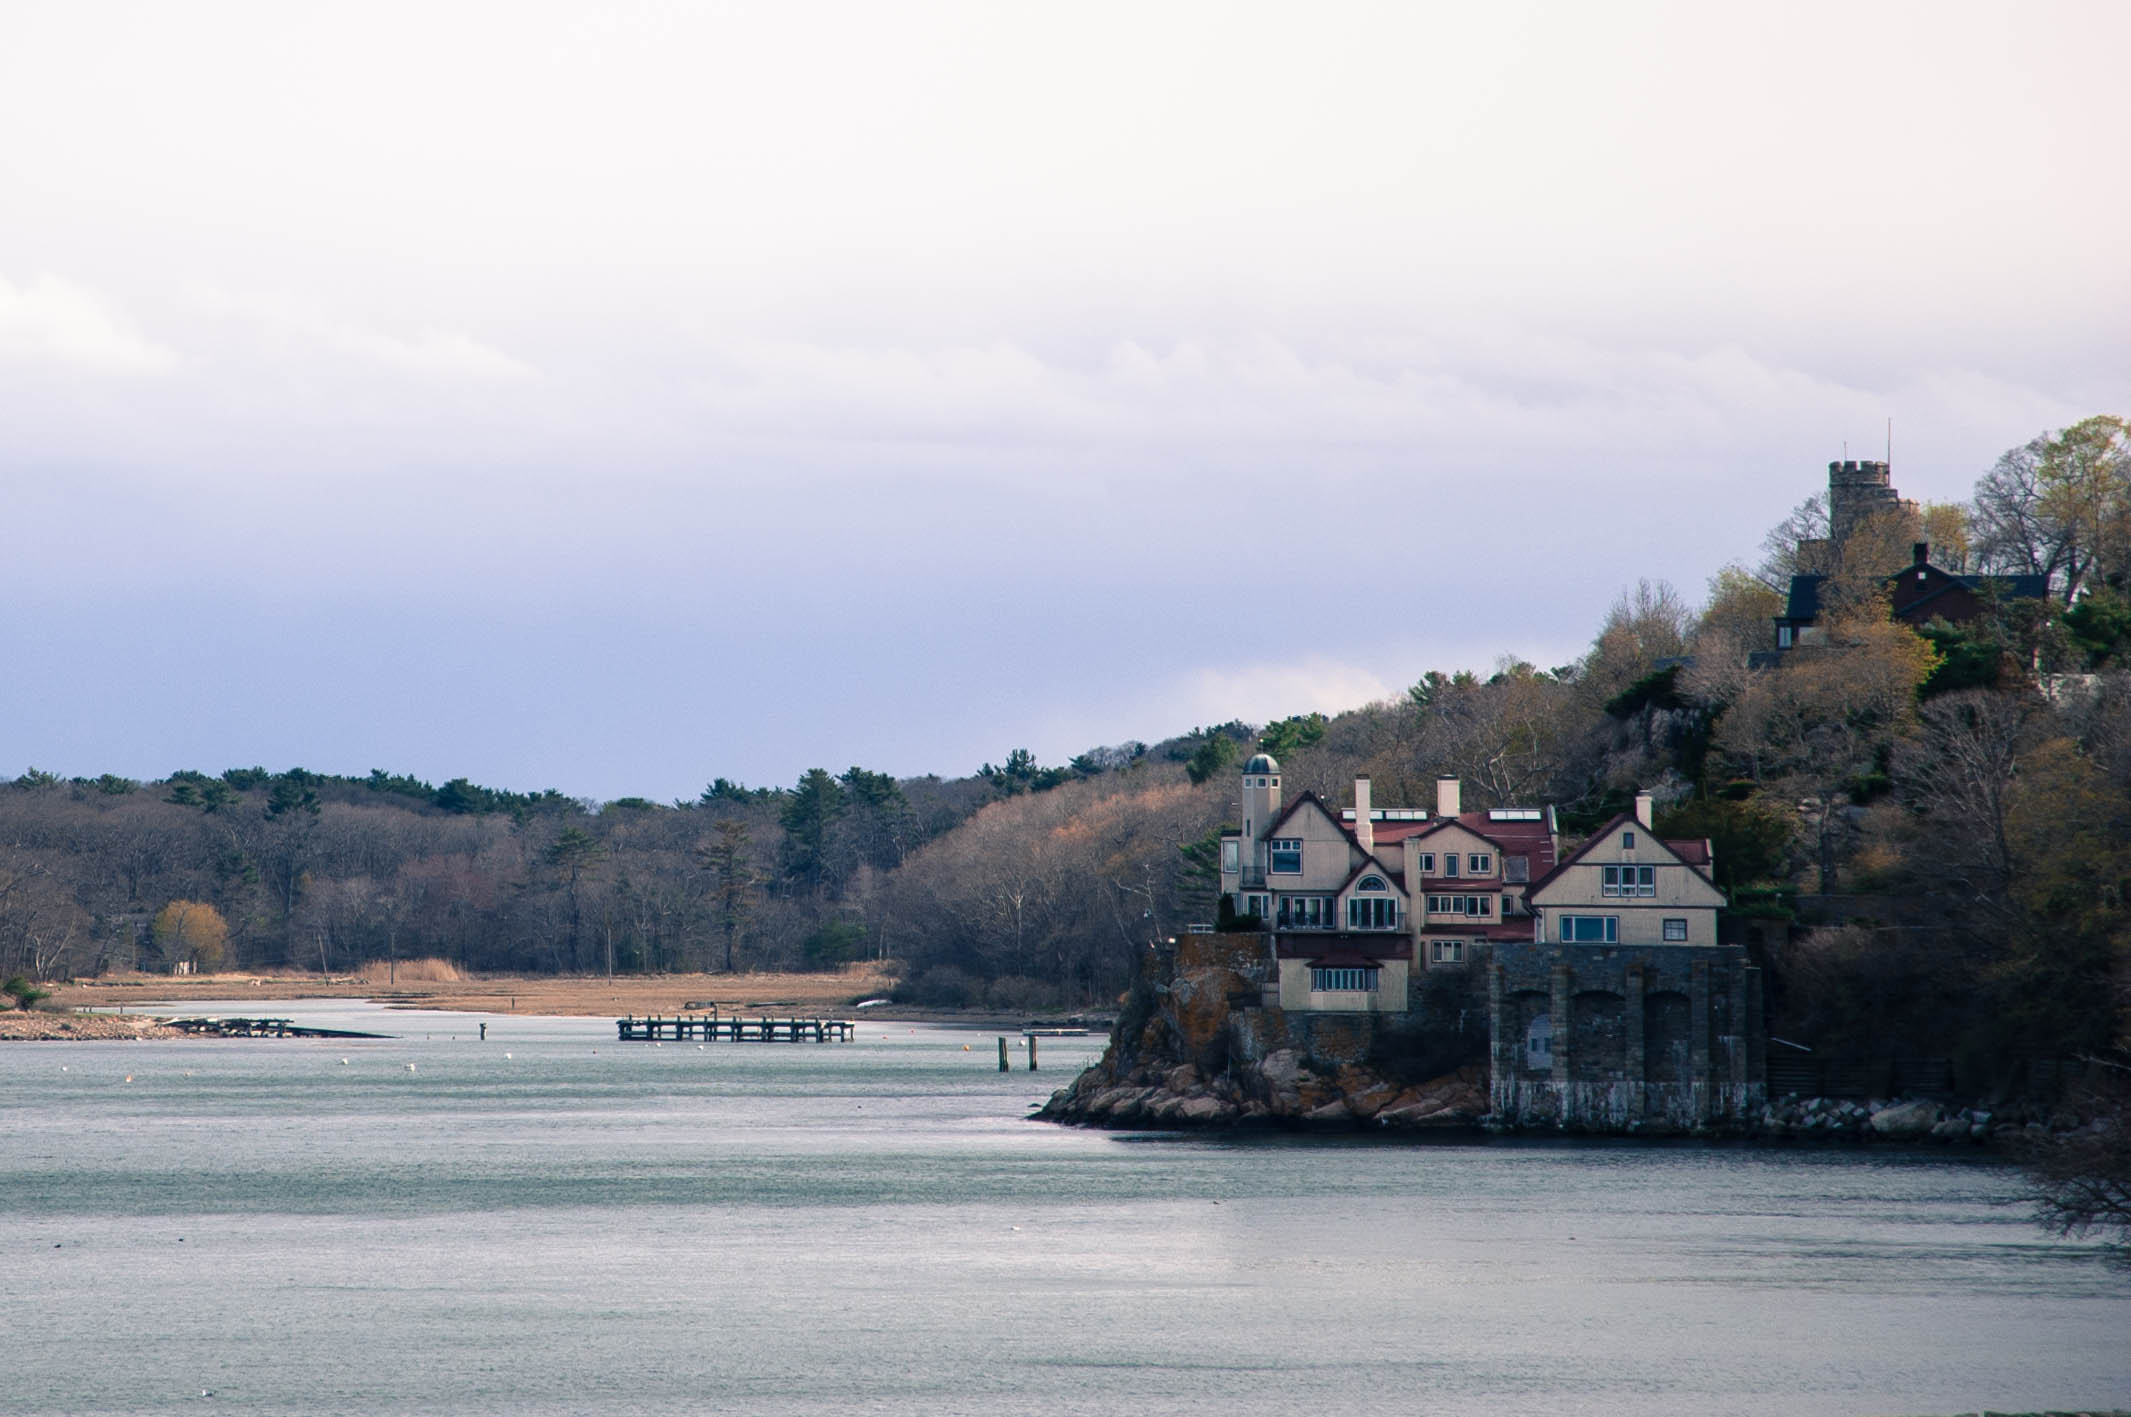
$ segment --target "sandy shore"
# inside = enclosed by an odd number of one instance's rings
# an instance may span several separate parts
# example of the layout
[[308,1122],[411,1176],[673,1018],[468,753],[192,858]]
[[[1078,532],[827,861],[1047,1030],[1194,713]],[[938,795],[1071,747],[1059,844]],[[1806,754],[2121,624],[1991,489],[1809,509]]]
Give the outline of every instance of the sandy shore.
[[0,1014],[0,1041],[53,1041],[70,1040],[95,1041],[178,1038],[186,1036],[181,1031],[159,1025],[151,1018],[137,1015],[75,1014],[39,1011],[12,1011]]
[[831,974],[684,974],[645,976],[490,976],[455,979],[410,979],[411,966],[396,978],[288,973],[199,975],[116,975],[53,986],[53,1005],[63,1008],[124,1008],[148,1001],[183,1003],[189,1000],[344,998],[369,999],[395,1007],[552,1015],[589,1016],[678,1012],[691,1003],[714,1002],[725,1011],[839,1013],[861,998],[884,996],[894,981],[875,966],[861,965]]

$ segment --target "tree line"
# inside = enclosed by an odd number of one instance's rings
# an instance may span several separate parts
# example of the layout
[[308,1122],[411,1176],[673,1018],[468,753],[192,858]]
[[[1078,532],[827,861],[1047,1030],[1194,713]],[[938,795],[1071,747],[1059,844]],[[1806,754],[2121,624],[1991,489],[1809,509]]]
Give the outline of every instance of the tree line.
[[[1438,773],[1457,775],[1472,806],[1556,804],[1572,837],[1652,789],[1670,834],[1710,837],[1738,919],[1811,920],[1815,901],[1870,899],[1842,928],[1757,931],[1785,1026],[1833,1037],[1952,1041],[1980,1077],[2005,1072],[2037,1041],[2101,1050],[2120,1041],[2125,994],[2124,852],[2131,839],[2131,452],[2123,420],[2091,419],[2007,452],[1964,503],[1889,511],[1831,544],[1824,498],[1810,499],[1767,536],[1759,562],[1726,567],[1696,605],[1659,580],[1635,586],[1604,612],[1585,655],[1550,669],[1507,658],[1487,673],[1428,671],[1397,701],[1093,749],[1053,768],[1018,748],[956,780],[817,768],[776,789],[716,778],[692,802],[588,801],[375,772],[360,778],[254,767],[141,782],[28,773],[0,789],[0,973],[39,978],[125,966],[349,969],[372,960],[433,954],[472,970],[641,971],[833,967],[862,957],[896,961],[906,996],[932,1003],[1027,1007],[1115,999],[1148,939],[1212,917],[1219,830],[1234,819],[1235,765],[1259,748],[1281,758],[1289,784],[1339,801],[1355,773],[1371,774],[1379,802],[1429,805]],[[1884,581],[1922,538],[1947,570],[2045,576],[2048,602],[1993,598],[1981,620],[1911,629],[1889,618]],[[1768,647],[1788,576],[1822,573],[1823,635],[1773,671],[1749,668],[1749,654]]]

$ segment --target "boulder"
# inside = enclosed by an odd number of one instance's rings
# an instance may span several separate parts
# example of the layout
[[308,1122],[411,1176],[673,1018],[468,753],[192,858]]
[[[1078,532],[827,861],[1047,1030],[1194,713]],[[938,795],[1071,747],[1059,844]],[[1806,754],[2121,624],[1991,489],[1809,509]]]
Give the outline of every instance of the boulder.
[[1336,1099],[1312,1108],[1302,1113],[1302,1120],[1313,1123],[1330,1123],[1351,1121],[1353,1117],[1344,1100]]
[[1290,1048],[1283,1048],[1268,1054],[1258,1065],[1259,1074],[1273,1091],[1293,1091],[1303,1075],[1298,1053]]
[[1375,1086],[1347,1094],[1344,1100],[1350,1112],[1357,1117],[1366,1119],[1377,1115],[1397,1096],[1397,1092],[1390,1084],[1379,1082]]
[[1174,1119],[1182,1123],[1201,1124],[1232,1120],[1235,1114],[1235,1109],[1217,1098],[1205,1095],[1184,1099],[1175,1110]]
[[1930,1134],[1936,1141],[1949,1142],[1966,1139],[1970,1132],[1971,1124],[1955,1116],[1942,1121],[1930,1129]]
[[1165,1076],[1164,1085],[1170,1092],[1181,1095],[1190,1093],[1198,1086],[1201,1079],[1199,1070],[1194,1064],[1186,1063],[1172,1069]]
[[1943,1118],[1938,1103],[1920,1099],[1892,1104],[1871,1113],[1869,1126],[1877,1134],[1897,1138],[1914,1139],[1930,1136]]

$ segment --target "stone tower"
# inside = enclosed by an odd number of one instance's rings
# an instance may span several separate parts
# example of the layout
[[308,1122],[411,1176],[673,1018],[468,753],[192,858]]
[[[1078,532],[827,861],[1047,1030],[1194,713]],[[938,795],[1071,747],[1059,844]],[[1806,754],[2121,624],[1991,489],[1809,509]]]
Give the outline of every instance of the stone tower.
[[1890,484],[1890,464],[1880,461],[1845,460],[1829,463],[1829,504],[1831,541],[1839,549],[1857,526],[1875,514],[1908,506]]

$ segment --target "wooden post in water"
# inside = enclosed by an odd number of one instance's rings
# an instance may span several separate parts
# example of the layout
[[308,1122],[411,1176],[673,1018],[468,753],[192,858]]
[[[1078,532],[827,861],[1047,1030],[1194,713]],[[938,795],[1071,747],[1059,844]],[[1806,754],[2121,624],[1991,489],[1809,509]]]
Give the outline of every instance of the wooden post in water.
[[1002,1072],[1010,1071],[1008,1055],[1007,1040],[1001,1035],[998,1039],[998,1070]]
[[1036,1036],[1032,1034],[1027,1037],[1028,1057],[1028,1070],[1033,1071],[1038,1070],[1038,1052]]

